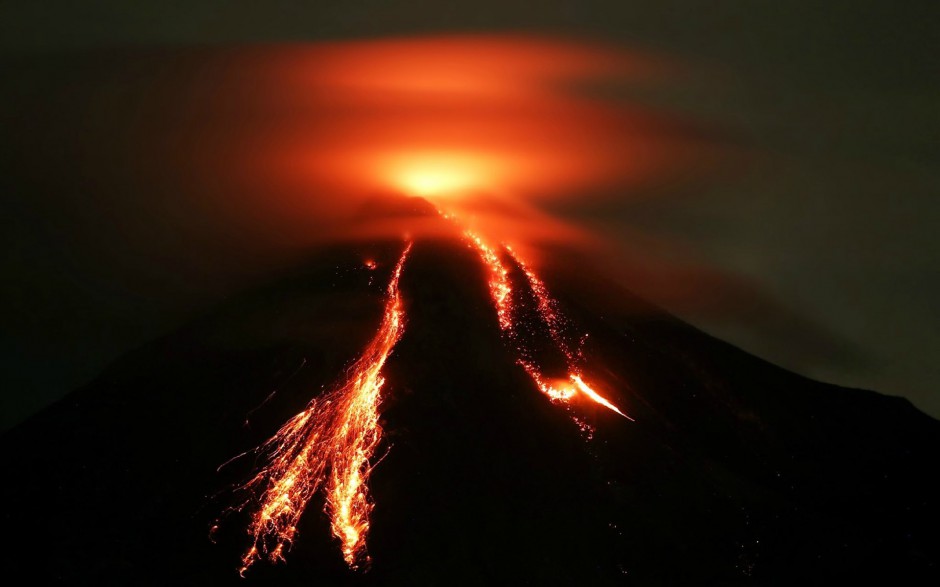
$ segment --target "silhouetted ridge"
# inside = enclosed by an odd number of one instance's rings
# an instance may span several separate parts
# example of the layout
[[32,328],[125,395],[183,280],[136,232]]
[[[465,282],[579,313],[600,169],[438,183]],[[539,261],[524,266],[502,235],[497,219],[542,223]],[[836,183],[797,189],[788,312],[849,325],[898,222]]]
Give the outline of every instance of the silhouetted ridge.
[[[367,546],[373,562],[368,572],[351,572],[343,561],[319,496],[307,506],[285,564],[256,563],[242,581],[235,570],[247,544],[247,512],[224,515],[210,542],[209,529],[234,500],[230,488],[248,478],[257,463],[252,455],[218,466],[264,441],[341,375],[377,329],[391,269],[403,251],[400,240],[365,242],[328,249],[308,266],[270,286],[240,295],[186,328],[126,355],[94,381],[5,435],[4,523],[12,538],[2,560],[7,574],[36,584],[311,585],[607,584],[676,585],[823,583],[848,580],[930,585],[938,576],[940,482],[933,473],[940,442],[940,423],[895,398],[813,382],[766,363],[652,309],[607,286],[606,296],[582,291],[584,284],[607,284],[584,267],[548,271],[543,277],[577,327],[591,334],[584,350],[606,391],[637,421],[631,422],[599,406],[573,405],[594,434],[590,441],[565,410],[540,394],[518,364],[494,313],[486,272],[473,248],[456,238],[416,241],[401,275],[400,288],[406,314],[404,333],[385,365],[381,424],[385,432],[369,487],[375,503]],[[363,214],[432,214],[434,209],[421,199],[378,198]],[[522,274],[515,267],[509,274],[525,315],[533,313]],[[547,335],[534,328],[524,342],[537,349]]]
[[424,198],[407,196],[395,193],[388,193],[384,194],[377,194],[369,198],[364,202],[353,220],[366,221],[380,219],[386,220],[437,216],[437,209]]

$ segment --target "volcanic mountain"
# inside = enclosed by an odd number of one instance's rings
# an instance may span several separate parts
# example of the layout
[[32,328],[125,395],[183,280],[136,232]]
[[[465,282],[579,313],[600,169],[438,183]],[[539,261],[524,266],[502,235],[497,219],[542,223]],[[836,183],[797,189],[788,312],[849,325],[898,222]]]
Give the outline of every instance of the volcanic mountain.
[[[442,223],[436,236],[352,240],[319,249],[302,267],[267,285],[242,293],[188,326],[126,355],[89,384],[4,435],[5,573],[34,583],[199,585],[218,584],[424,585],[537,584],[788,584],[857,578],[918,582],[940,577],[940,482],[935,474],[940,424],[902,399],[815,382],[773,366],[691,327],[632,296],[573,255],[555,254],[534,274],[515,253],[452,226],[421,200],[406,200],[370,213]],[[280,528],[281,486],[310,482],[313,474],[275,470],[280,454],[294,465],[322,464],[322,484],[308,492]],[[344,507],[331,492],[338,476],[356,480],[349,497],[365,505],[354,537],[343,523]],[[347,445],[349,410],[378,419]],[[346,390],[374,392],[365,407],[347,402]],[[362,453],[340,454],[354,444]]]

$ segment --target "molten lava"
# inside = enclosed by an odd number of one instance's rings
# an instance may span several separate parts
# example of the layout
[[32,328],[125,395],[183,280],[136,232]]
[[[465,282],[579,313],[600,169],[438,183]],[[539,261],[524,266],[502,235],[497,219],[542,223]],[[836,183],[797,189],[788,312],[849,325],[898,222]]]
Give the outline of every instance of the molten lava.
[[[531,378],[536,387],[552,401],[567,403],[580,394],[594,402],[628,419],[633,420],[584,381],[580,364],[584,361],[580,343],[574,351],[564,332],[566,320],[559,309],[557,301],[551,297],[544,283],[513,249],[507,246],[502,247],[526,277],[530,292],[535,298],[539,316],[547,328],[554,347],[565,357],[568,370],[566,381],[549,378],[538,365],[538,353],[518,330],[514,314],[518,311],[513,301],[510,272],[495,249],[486,243],[483,238],[471,231],[466,231],[465,235],[477,251],[489,274],[489,289],[497,314],[500,327],[518,353],[517,362]],[[575,419],[583,429],[582,421]],[[444,214],[446,219],[451,215]]]
[[513,333],[512,322],[512,290],[508,271],[501,262],[497,253],[484,242],[482,238],[467,230],[466,236],[473,242],[490,273],[490,277],[488,281],[490,292],[496,308],[499,323],[502,330],[509,333]]
[[[633,419],[602,396],[583,380],[578,364],[584,361],[580,343],[574,352],[563,333],[567,321],[558,308],[558,303],[550,294],[545,284],[511,247],[505,245],[505,249],[526,276],[531,292],[535,296],[539,313],[547,327],[556,348],[564,354],[568,362],[570,385],[560,388],[548,386],[548,390],[543,389],[543,383],[536,381],[541,389],[550,396],[565,400],[580,392],[595,402],[611,410],[632,421]],[[573,384],[574,388],[569,387]]]
[[[295,539],[298,523],[309,501],[322,486],[333,533],[340,541],[343,558],[353,570],[368,559],[365,542],[372,507],[367,484],[371,469],[370,461],[382,435],[378,409],[381,402],[382,369],[403,332],[404,312],[398,282],[412,245],[409,240],[392,274],[388,287],[384,315],[378,331],[338,385],[330,391],[310,401],[307,408],[289,420],[259,449],[267,456],[267,462],[242,488],[256,495],[257,508],[248,527],[253,542],[242,558],[241,574],[262,557],[272,562],[281,561]],[[545,284],[515,250],[507,246],[493,247],[481,236],[467,229],[464,234],[479,255],[488,273],[488,288],[496,311],[499,327],[517,353],[516,360],[538,389],[553,402],[563,402],[570,410],[573,399],[583,397],[628,419],[632,419],[585,381],[583,373],[582,339],[574,345],[566,334],[568,323]],[[517,318],[521,311],[513,294],[532,296],[537,315],[547,330],[551,348],[564,358],[566,377],[552,377],[544,367],[534,332],[519,331],[528,322]],[[525,276],[526,289],[514,293],[510,267],[504,260],[504,256]],[[576,415],[572,415],[581,430],[589,433],[590,427]],[[377,265],[369,258],[363,263],[370,271]],[[450,214],[441,213],[446,219],[455,219]]]
[[409,241],[395,267],[388,287],[384,314],[379,330],[347,372],[344,380],[327,393],[312,400],[304,410],[289,420],[261,449],[267,456],[267,463],[243,488],[260,494],[257,511],[253,515],[248,530],[253,539],[251,546],[242,558],[241,574],[262,557],[274,562],[283,560],[285,548],[289,548],[295,537],[299,520],[309,501],[320,488],[325,486],[326,512],[330,515],[333,534],[340,540],[344,560],[353,568],[368,560],[365,543],[372,503],[369,498],[367,482],[371,471],[370,460],[380,440],[382,432],[378,420],[383,382],[382,368],[403,332],[404,310],[398,286],[400,277],[411,246]]

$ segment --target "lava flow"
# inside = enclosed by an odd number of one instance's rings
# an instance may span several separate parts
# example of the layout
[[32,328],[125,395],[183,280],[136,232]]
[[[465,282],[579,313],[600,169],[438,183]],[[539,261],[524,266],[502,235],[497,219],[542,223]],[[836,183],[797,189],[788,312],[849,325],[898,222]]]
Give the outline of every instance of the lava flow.
[[[482,237],[471,231],[466,231],[465,235],[476,249],[489,273],[489,287],[501,329],[518,352],[517,362],[525,371],[539,390],[553,401],[567,403],[578,394],[582,394],[594,402],[628,419],[633,420],[584,381],[580,364],[583,360],[580,345],[574,350],[564,335],[565,319],[558,308],[558,303],[550,295],[544,283],[513,249],[507,246],[502,247],[526,276],[530,292],[535,298],[539,316],[547,328],[553,345],[565,358],[567,366],[567,379],[554,379],[547,377],[537,364],[536,353],[521,337],[513,317],[516,308],[513,302],[509,270],[495,249],[486,243]],[[576,419],[583,429],[585,424]]]
[[325,486],[326,512],[330,515],[333,534],[340,540],[344,559],[352,569],[367,560],[365,538],[369,528],[369,515],[373,506],[368,494],[367,482],[371,471],[370,460],[380,440],[382,431],[377,419],[383,383],[382,368],[402,334],[404,325],[404,310],[398,286],[401,273],[411,247],[410,241],[406,246],[395,268],[388,286],[384,314],[379,330],[347,372],[345,379],[329,392],[312,400],[304,410],[289,420],[259,449],[267,455],[267,464],[242,488],[252,491],[261,488],[258,509],[253,515],[248,530],[253,539],[251,546],[242,558],[242,574],[255,562],[263,558],[276,562],[284,559],[284,549],[289,548],[295,537],[299,520],[309,501],[320,487]]

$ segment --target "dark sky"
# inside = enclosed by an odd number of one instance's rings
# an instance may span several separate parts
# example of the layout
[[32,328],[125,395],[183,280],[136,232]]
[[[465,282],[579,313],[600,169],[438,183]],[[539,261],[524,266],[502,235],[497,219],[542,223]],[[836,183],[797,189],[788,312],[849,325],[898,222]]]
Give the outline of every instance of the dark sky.
[[[940,310],[940,238],[940,44],[934,30],[940,14],[937,1],[716,0],[395,2],[378,1],[88,1],[0,2],[1,119],[7,132],[0,142],[4,197],[3,234],[2,426],[7,426],[95,376],[112,358],[169,330],[228,293],[244,286],[287,257],[244,248],[237,222],[224,229],[204,219],[213,212],[205,203],[169,198],[169,183],[156,176],[136,197],[116,197],[123,180],[141,174],[132,165],[105,178],[86,173],[102,155],[76,148],[75,133],[107,143],[125,130],[100,113],[111,104],[140,104],[140,125],[148,124],[146,98],[163,68],[173,69],[175,48],[452,32],[530,32],[572,35],[615,42],[627,48],[667,56],[687,66],[682,85],[636,97],[649,105],[719,129],[723,141],[748,154],[750,164],[699,185],[662,186],[669,197],[603,201],[577,210],[578,217],[618,238],[638,227],[684,245],[688,256],[750,281],[809,327],[793,330],[751,314],[752,320],[672,307],[687,319],[769,360],[819,379],[905,396],[934,416],[940,415]],[[65,87],[82,96],[89,110],[55,100]],[[30,152],[34,168],[22,168],[22,152]],[[35,153],[48,154],[48,165],[36,165]],[[826,344],[809,344],[810,330]]]

